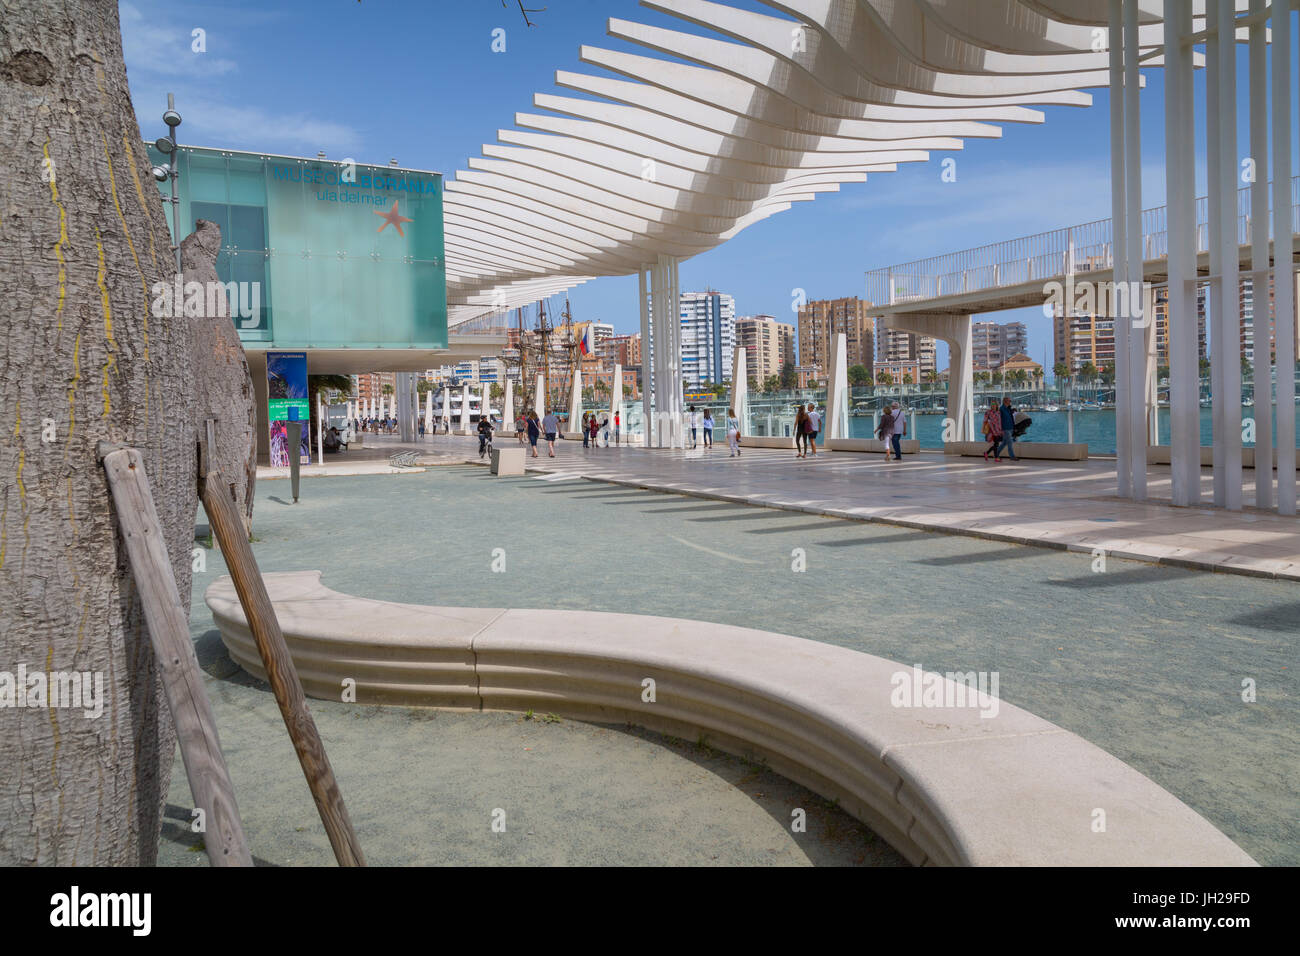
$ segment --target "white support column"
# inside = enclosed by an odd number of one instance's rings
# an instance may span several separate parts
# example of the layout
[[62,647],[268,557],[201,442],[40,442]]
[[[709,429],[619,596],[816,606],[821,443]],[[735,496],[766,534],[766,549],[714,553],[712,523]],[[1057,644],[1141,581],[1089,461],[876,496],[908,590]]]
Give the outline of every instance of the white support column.
[[582,427],[581,419],[582,411],[582,399],[581,395],[582,383],[580,365],[574,365],[569,407],[568,430],[572,432],[578,432]]
[[481,385],[481,390],[480,419],[486,418],[491,422],[490,407],[491,383],[483,382]]
[[507,374],[505,384],[505,392],[503,405],[502,424],[503,431],[513,432],[513,424],[515,419],[513,385],[513,380]]
[[748,417],[748,386],[747,353],[743,346],[736,346],[733,355],[733,369],[731,395],[729,405],[729,409],[734,411],[740,427],[740,434],[742,438],[746,436]]
[[[638,270],[638,303],[641,333],[641,344],[640,367],[644,440],[645,447],[653,447],[653,417],[651,348],[652,334],[648,297],[646,266],[641,266]],[[624,429],[628,426],[628,422],[623,422]]]
[[683,407],[680,354],[680,309],[677,288],[677,260],[662,254],[650,267],[650,316],[651,336],[654,346],[653,374],[650,379],[654,390],[654,417],[647,424],[649,447],[683,447],[683,429],[681,419]]
[[465,435],[469,435],[469,418],[470,412],[469,387],[468,383],[462,384],[462,396],[460,420],[460,434]]
[[[1125,165],[1126,149],[1124,82],[1123,0],[1108,0],[1109,104],[1110,125],[1112,273],[1113,286],[1116,290],[1129,288],[1126,218],[1127,214]],[[1110,298],[1112,307],[1105,310],[1110,316],[1114,336],[1116,407],[1117,493],[1122,497],[1132,497],[1132,449],[1128,408],[1130,379],[1129,321],[1115,312],[1116,294]]]
[[622,432],[626,427],[626,417],[623,413],[623,368],[621,364],[615,362],[611,387],[611,405],[609,415],[609,427],[610,436],[612,440],[616,414],[620,423],[620,441]]
[[316,444],[317,448],[318,464],[324,465],[323,450],[324,416],[325,410],[325,406],[323,401],[319,392],[316,395],[317,401],[317,413]]
[[[1250,155],[1254,164],[1254,179],[1250,186],[1251,232],[1251,276],[1253,287],[1252,335],[1254,344],[1252,397],[1255,426],[1255,467],[1253,471],[1256,508],[1272,509],[1273,505],[1272,434],[1273,410],[1270,345],[1268,180],[1268,150],[1267,105],[1265,0],[1250,0],[1249,12],[1254,19],[1249,28],[1249,129]],[[1280,179],[1290,179],[1288,169],[1281,171]]]
[[[1218,95],[1216,101],[1218,124],[1217,142],[1218,176],[1207,181],[1210,194],[1220,193],[1218,239],[1221,281],[1219,290],[1220,320],[1217,328],[1219,379],[1223,389],[1213,394],[1215,407],[1221,409],[1221,431],[1213,435],[1216,448],[1222,447],[1222,476],[1219,470],[1217,457],[1214,484],[1216,505],[1239,511],[1242,505],[1241,404],[1241,374],[1237,191],[1238,180],[1235,45],[1235,12],[1232,0],[1217,0],[1210,8],[1216,12],[1217,35],[1212,41],[1218,57]],[[1212,79],[1207,75],[1207,88]]]
[[[1220,213],[1222,194],[1218,187],[1221,154],[1212,144],[1207,147],[1207,247],[1210,277],[1206,292],[1208,351],[1212,405],[1212,446],[1213,504],[1222,505],[1224,500],[1224,449],[1221,439],[1223,428],[1223,371],[1220,353],[1222,341],[1222,298],[1220,292],[1222,281],[1221,244],[1218,237],[1222,221]],[[1220,115],[1217,104],[1220,90],[1219,46],[1214,40],[1213,32],[1216,28],[1217,0],[1206,0],[1206,29],[1210,32],[1205,51],[1205,81],[1207,144],[1218,142]]]
[[1292,125],[1291,110],[1291,49],[1293,33],[1290,15],[1292,0],[1273,0],[1272,35],[1273,219],[1274,250],[1275,344],[1277,359],[1277,508],[1280,514],[1296,515],[1296,453],[1295,424],[1296,288],[1293,271],[1291,186],[1290,182]]
[[[1137,0],[1124,0],[1124,17],[1125,211],[1125,249],[1128,261],[1127,276],[1129,283],[1129,314],[1121,318],[1128,330],[1129,360],[1128,430],[1131,495],[1136,501],[1147,497],[1146,462],[1148,407],[1151,375],[1150,346],[1154,346],[1154,318],[1152,305],[1145,292],[1144,251],[1141,196],[1140,83],[1138,52]],[[1120,414],[1122,407],[1117,390],[1116,415]]]
[[943,339],[949,348],[948,418],[955,430],[954,441],[974,441],[976,433],[973,393],[973,330],[970,316],[945,314],[923,315],[909,315],[902,317],[884,317],[878,320],[886,330],[902,330]]
[[444,386],[443,390],[442,415],[443,422],[446,423],[447,431],[450,431],[450,391],[448,386]]
[[535,392],[534,409],[539,420],[546,415],[546,403],[547,397],[545,393],[545,379],[543,374],[539,372],[536,377]]
[[826,406],[825,435],[826,439],[847,437],[847,402],[849,394],[847,372],[847,345],[845,333],[836,333],[832,340]]
[[1165,144],[1169,285],[1167,309],[1170,389],[1171,499],[1174,505],[1189,506],[1200,503],[1199,351],[1196,282],[1194,117],[1191,49],[1182,43],[1192,27],[1186,5],[1180,0],[1166,0],[1164,7],[1165,72]]
[[431,436],[433,432],[433,389],[428,389],[425,393],[425,404],[424,415],[425,437],[427,438]]

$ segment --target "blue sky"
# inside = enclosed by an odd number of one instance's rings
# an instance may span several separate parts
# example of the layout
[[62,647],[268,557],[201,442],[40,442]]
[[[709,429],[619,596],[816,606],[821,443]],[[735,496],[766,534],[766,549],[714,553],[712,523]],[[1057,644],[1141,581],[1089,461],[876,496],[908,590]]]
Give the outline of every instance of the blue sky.
[[[534,92],[553,92],[556,69],[601,73],[578,62],[582,43],[650,53],[605,36],[607,17],[621,17],[688,30],[694,28],[625,0],[527,0],[535,26],[525,26],[515,1],[487,0],[273,0],[221,3],[120,0],[124,47],[133,102],[146,139],[162,134],[166,92],[174,92],[184,120],[179,138],[191,144],[311,156],[323,148],[329,157],[383,164],[395,156],[403,166],[440,171],[450,178],[521,111],[531,110]],[[968,139],[960,152],[931,152],[929,162],[905,165],[760,222],[721,246],[681,264],[682,290],[712,288],[734,295],[738,314],[769,313],[793,323],[792,292],[801,288],[811,298],[863,295],[865,270],[1110,216],[1107,93],[1102,88],[1089,108],[1046,108],[1042,125],[1004,124],[1001,139]],[[593,280],[570,293],[575,317],[612,322],[620,332],[636,329],[635,276]],[[1163,108],[1159,70],[1151,70],[1142,97],[1144,207],[1163,202]],[[1051,321],[1032,309],[991,315],[996,320],[1019,319],[1029,326],[1032,358],[1051,364]],[[1239,52],[1240,155],[1246,154],[1244,49]],[[956,159],[956,182],[941,182],[941,163],[948,155]],[[492,30],[506,29],[506,52],[492,53]],[[194,29],[205,30],[206,53],[191,51]],[[1196,144],[1203,192],[1204,132]],[[729,0],[735,5],[774,12],[745,0]],[[1198,118],[1204,88],[1197,82]]]

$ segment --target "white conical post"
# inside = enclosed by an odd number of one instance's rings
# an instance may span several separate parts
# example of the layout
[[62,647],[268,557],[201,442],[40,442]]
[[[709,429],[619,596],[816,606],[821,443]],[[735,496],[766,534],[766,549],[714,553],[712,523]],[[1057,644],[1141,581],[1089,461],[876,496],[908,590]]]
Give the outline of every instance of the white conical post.
[[575,365],[574,369],[569,410],[569,420],[568,425],[570,431],[578,431],[581,427],[582,402],[581,395],[582,383],[580,366]]

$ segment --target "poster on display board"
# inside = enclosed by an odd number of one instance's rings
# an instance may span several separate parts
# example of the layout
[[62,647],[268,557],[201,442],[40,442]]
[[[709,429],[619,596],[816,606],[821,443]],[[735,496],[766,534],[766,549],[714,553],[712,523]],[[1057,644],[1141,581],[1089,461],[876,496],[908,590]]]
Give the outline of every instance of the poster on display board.
[[267,352],[268,401],[268,417],[270,424],[270,462],[272,466],[285,467],[289,466],[288,427],[290,422],[301,422],[300,464],[311,464],[309,441],[310,425],[306,352]]

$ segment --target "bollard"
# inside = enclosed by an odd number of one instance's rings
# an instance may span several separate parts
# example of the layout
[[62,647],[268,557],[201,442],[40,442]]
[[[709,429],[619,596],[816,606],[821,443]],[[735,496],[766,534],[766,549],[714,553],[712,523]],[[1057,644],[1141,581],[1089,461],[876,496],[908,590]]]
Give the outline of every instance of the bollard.
[[300,450],[302,434],[302,421],[288,421],[287,426],[287,434],[289,453],[289,461],[292,497],[295,504],[299,501],[300,460]]

